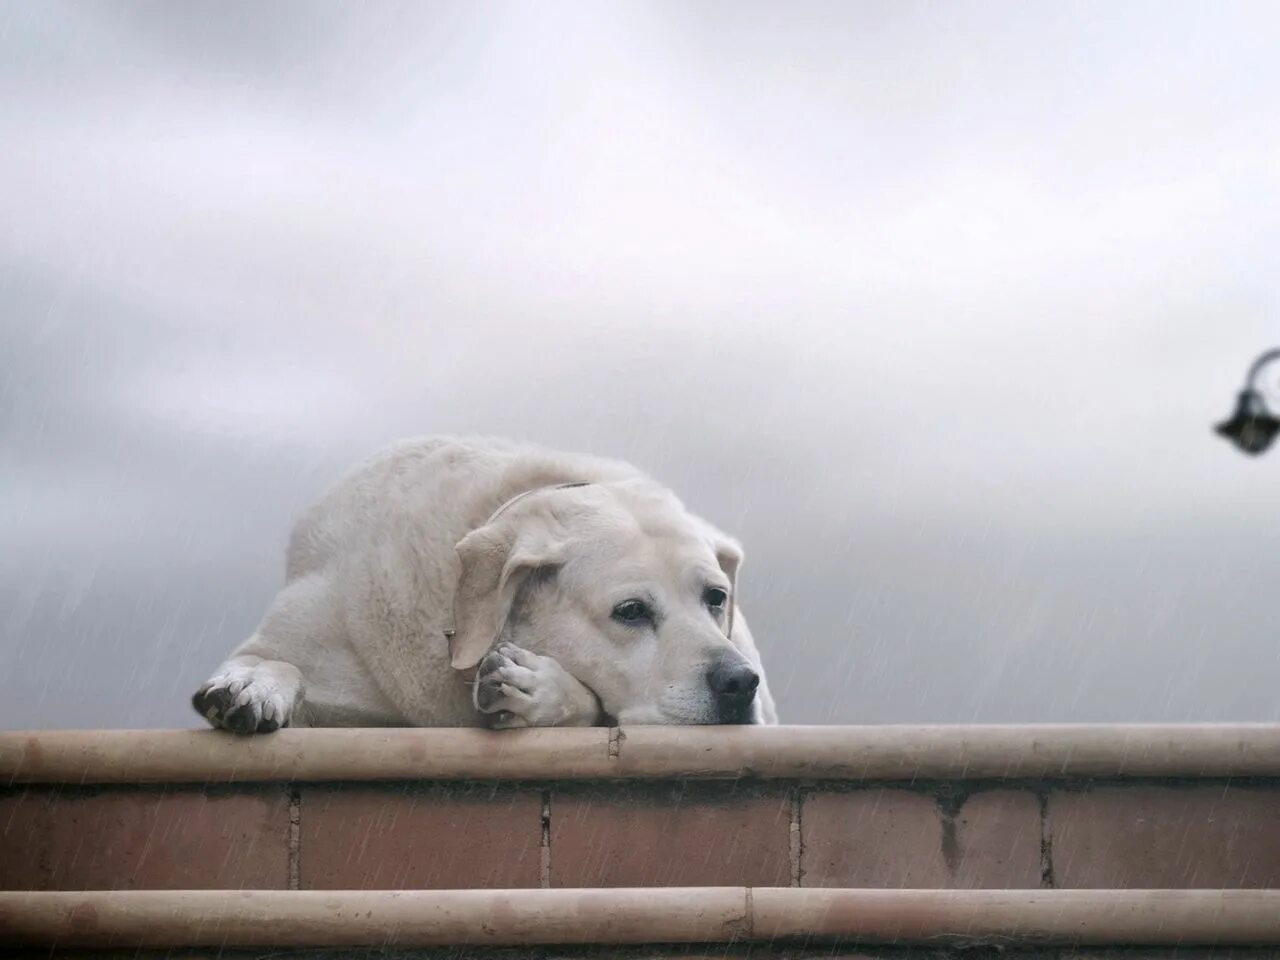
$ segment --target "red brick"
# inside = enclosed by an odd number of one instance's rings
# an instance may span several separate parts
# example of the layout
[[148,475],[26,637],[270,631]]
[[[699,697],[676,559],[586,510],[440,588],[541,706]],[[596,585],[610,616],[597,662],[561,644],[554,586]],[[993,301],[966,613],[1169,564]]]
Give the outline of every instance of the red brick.
[[1049,797],[1048,822],[1054,876],[1057,886],[1069,888],[1280,888],[1280,789],[1220,786],[1131,786],[1100,787],[1084,791],[1057,791]]
[[722,783],[696,783],[680,785],[619,784],[615,786],[556,790],[551,801],[551,885],[559,887],[790,885],[789,843],[790,799],[787,789],[745,789]]
[[344,785],[303,788],[301,811],[300,881],[303,889],[410,889],[538,887],[540,882],[542,826],[542,790],[466,785]]
[[874,788],[847,792],[818,792],[805,797],[801,817],[803,886],[982,888],[1032,888],[1040,886],[1040,812],[1038,799],[1028,791],[994,790],[973,793],[951,814],[929,794],[901,789]]
[[0,794],[0,889],[19,890],[287,888],[289,815],[287,793],[283,788],[248,788],[236,790],[170,787],[165,789],[109,788],[100,789],[32,788]]

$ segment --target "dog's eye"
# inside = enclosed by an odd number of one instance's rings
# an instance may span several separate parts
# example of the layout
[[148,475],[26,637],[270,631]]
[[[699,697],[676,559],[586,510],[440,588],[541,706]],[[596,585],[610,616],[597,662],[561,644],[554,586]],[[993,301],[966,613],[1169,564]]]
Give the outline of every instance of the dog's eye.
[[719,588],[712,587],[705,590],[703,596],[703,601],[710,609],[717,610],[723,608],[727,601],[728,597],[727,592]]
[[614,609],[612,614],[614,618],[625,623],[640,623],[650,621],[652,617],[652,613],[648,605],[641,600],[631,599],[619,603]]

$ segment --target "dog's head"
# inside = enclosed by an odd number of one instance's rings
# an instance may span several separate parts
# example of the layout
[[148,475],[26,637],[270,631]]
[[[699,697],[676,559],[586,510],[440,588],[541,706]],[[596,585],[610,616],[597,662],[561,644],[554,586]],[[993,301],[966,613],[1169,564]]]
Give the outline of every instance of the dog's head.
[[472,668],[499,638],[554,658],[597,695],[604,710],[621,723],[758,723],[757,669],[731,641],[736,577],[743,553],[733,540],[688,513],[672,495],[641,481],[627,481],[539,491],[512,504],[456,545],[460,563],[451,654],[455,669]]

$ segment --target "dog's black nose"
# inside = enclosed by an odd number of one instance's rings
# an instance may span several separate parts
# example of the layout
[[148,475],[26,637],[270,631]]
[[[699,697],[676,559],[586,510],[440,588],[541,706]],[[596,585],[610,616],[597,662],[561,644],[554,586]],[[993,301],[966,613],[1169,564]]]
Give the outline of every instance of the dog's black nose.
[[754,698],[759,682],[759,676],[745,660],[727,658],[718,661],[711,666],[707,674],[707,682],[713,694],[717,707],[723,712],[730,712],[742,709],[750,705]]

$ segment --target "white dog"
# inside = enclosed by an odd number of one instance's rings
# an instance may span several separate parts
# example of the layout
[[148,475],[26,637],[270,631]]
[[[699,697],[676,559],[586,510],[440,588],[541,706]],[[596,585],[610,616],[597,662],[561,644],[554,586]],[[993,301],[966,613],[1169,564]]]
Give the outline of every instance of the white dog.
[[736,604],[735,580],[743,554],[735,542],[684,509],[676,497],[626,464],[484,440],[429,439],[403,442],[357,466],[305,514],[294,529],[287,553],[287,581],[257,630],[193,696],[193,705],[212,725],[247,734],[288,726],[490,726],[498,728],[551,725],[777,723],[776,712],[753,639]]

